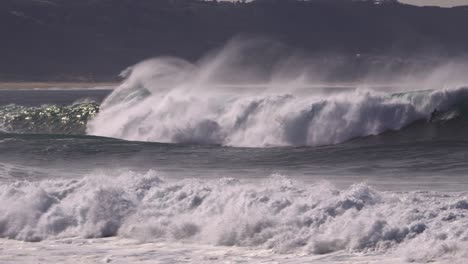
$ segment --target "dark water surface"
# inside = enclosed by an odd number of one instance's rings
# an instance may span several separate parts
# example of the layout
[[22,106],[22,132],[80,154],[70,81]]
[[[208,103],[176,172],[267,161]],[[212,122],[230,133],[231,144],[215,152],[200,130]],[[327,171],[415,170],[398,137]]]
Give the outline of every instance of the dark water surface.
[[58,105],[62,106],[66,105],[70,105],[74,103],[78,100],[90,100],[99,103],[108,95],[109,95],[112,90],[106,89],[70,89],[66,90],[54,89],[37,89],[31,90],[15,89],[7,90],[9,89],[0,90],[0,105],[6,105],[13,104],[25,106],[38,106],[46,104],[49,105]]

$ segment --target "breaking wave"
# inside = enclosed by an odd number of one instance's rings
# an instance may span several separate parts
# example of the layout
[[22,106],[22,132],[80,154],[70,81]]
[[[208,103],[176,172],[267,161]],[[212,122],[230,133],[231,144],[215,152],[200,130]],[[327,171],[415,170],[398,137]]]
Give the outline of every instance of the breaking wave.
[[[18,133],[73,134],[86,134],[130,140],[170,143],[210,144],[242,147],[296,146],[312,146],[336,144],[359,138],[377,135],[390,131],[400,131],[399,138],[405,138],[404,133],[412,134],[407,138],[437,139],[441,133],[444,139],[450,139],[450,131],[459,131],[457,139],[468,140],[468,123],[468,88],[463,86],[463,81],[450,81],[450,71],[461,72],[453,67],[427,73],[430,77],[412,83],[412,87],[401,88],[407,92],[393,93],[394,87],[386,87],[387,91],[362,87],[343,87],[320,85],[334,79],[323,65],[309,66],[314,62],[287,57],[287,52],[279,51],[276,44],[245,40],[241,42],[230,42],[222,50],[210,54],[194,64],[178,58],[164,57],[148,60],[131,67],[123,72],[124,82],[109,95],[100,106],[94,103],[80,103],[70,106],[55,106],[31,107],[12,105],[0,107],[0,132]],[[413,82],[419,75],[409,74]],[[438,114],[430,118],[436,108]]]
[[151,171],[144,175],[124,171],[115,177],[94,174],[77,180],[50,180],[27,182],[1,183],[0,188],[0,237],[19,240],[32,241],[72,237],[96,238],[114,236],[134,238],[142,241],[200,243],[215,245],[266,248],[282,253],[295,252],[313,254],[324,254],[339,251],[370,253],[404,253],[408,260],[427,262],[455,257],[459,258],[468,257],[468,217],[468,195],[460,193],[447,194],[431,192],[416,192],[406,193],[380,192],[365,184],[356,184],[342,191],[325,182],[307,185],[276,175],[259,184],[251,184],[228,178],[217,180],[188,179],[177,181],[164,180],[155,172]]
[[128,76],[125,82],[118,88],[103,102],[101,111],[88,125],[87,134],[131,140],[176,143],[218,144],[222,145],[244,147],[289,146],[312,146],[342,143],[351,139],[373,135],[377,135],[390,130],[398,130],[417,121],[428,121],[434,109],[439,109],[439,115],[431,121],[436,122],[444,122],[454,119],[464,119],[467,113],[468,97],[468,88],[459,88],[392,94],[368,90],[356,89],[326,94],[302,94],[285,84],[279,88],[274,86],[231,86],[226,89],[220,85],[211,83],[205,73],[207,66],[197,66],[178,59],[162,58],[140,63],[127,71]]

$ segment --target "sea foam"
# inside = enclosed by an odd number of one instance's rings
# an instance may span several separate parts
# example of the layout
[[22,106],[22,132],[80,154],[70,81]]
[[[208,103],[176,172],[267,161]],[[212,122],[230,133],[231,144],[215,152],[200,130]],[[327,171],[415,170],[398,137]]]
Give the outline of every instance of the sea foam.
[[37,241],[74,237],[97,238],[114,236],[135,239],[145,242],[166,242],[199,243],[210,245],[269,249],[279,253],[324,254],[335,252],[386,254],[403,254],[408,260],[425,262],[456,258],[468,257],[468,236],[467,225],[468,195],[458,193],[413,192],[407,193],[381,192],[365,184],[356,184],[344,189],[338,189],[326,182],[304,184],[276,174],[254,185],[230,178],[215,180],[190,179],[174,181],[162,179],[154,170],[143,175],[124,171],[120,175],[92,174],[81,179],[4,183],[0,185],[0,237],[18,240]]

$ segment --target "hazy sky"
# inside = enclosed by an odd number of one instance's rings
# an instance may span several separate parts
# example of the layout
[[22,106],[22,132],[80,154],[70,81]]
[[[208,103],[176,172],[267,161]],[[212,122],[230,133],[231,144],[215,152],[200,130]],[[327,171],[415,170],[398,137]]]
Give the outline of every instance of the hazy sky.
[[468,5],[468,0],[400,0],[400,2],[405,3],[417,5],[434,5],[448,7],[460,5]]

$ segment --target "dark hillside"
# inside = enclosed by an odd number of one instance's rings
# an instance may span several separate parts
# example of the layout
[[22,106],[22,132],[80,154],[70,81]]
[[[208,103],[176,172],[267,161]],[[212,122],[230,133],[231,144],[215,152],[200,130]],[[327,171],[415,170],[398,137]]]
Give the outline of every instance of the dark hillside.
[[229,39],[239,34],[269,36],[293,47],[312,53],[337,53],[351,57],[358,53],[366,58],[387,57],[418,60],[429,54],[431,58],[451,58],[468,54],[468,7],[453,8],[449,9],[430,7],[423,8],[399,4],[392,0],[379,4],[368,1],[286,1],[259,0],[249,3],[206,2],[191,0],[28,0],[1,0],[0,5],[0,80],[71,80],[76,81],[111,80],[125,67],[148,57],[160,55],[175,55],[194,60],[207,51],[221,46]]

